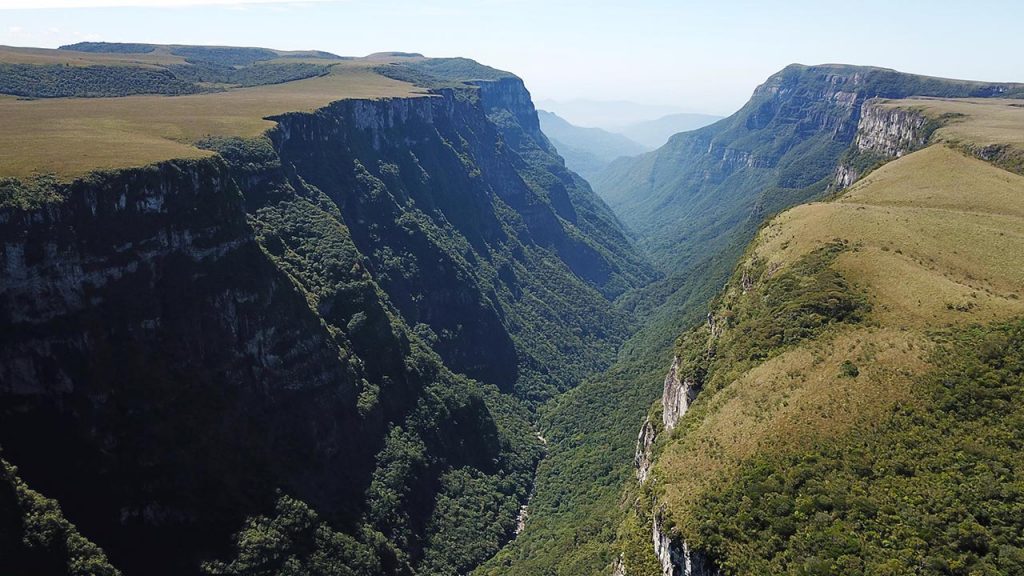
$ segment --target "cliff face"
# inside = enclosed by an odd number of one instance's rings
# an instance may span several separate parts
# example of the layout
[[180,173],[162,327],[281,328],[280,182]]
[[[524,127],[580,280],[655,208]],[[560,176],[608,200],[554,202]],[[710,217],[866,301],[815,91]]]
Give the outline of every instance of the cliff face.
[[662,576],[720,576],[721,572],[711,563],[703,553],[691,551],[686,543],[677,538],[673,538],[661,525],[661,521],[656,514],[653,523],[652,537],[654,552],[660,563]]
[[[202,560],[232,556],[232,537],[248,518],[292,509],[281,494],[298,499],[351,540],[345,560],[365,573],[464,573],[493,553],[515,530],[515,511],[526,498],[540,450],[520,401],[456,374],[461,373],[530,401],[541,401],[609,362],[627,327],[608,299],[650,276],[609,211],[562,163],[540,132],[529,96],[517,78],[406,99],[340,101],[314,113],[283,115],[266,139],[211,139],[203,144],[221,157],[95,175],[54,190],[59,200],[34,208],[5,207],[0,213],[0,445],[27,484],[60,502],[68,518],[126,573],[196,574]],[[315,558],[318,543],[288,536],[268,559]],[[245,530],[234,539],[240,551],[247,545]]]
[[[323,193],[336,207],[358,250],[366,255],[371,271],[409,325],[419,327],[448,365],[461,372],[532,399],[541,399],[572,385],[579,374],[604,367],[625,333],[625,321],[607,302],[615,294],[648,278],[650,272],[631,250],[617,222],[584,183],[567,170],[540,132],[529,96],[518,79],[482,84],[476,92],[445,89],[430,98],[372,101],[342,101],[311,115],[294,114],[278,118],[281,127],[270,135],[281,162],[305,184]],[[552,349],[574,351],[553,362]]]
[[908,109],[887,107],[877,100],[869,100],[863,105],[855,139],[851,147],[837,167],[833,186],[839,189],[847,188],[873,167],[883,162],[902,156],[925,146],[937,124],[926,117],[923,113]]
[[[360,431],[355,406],[359,387],[337,344],[287,278],[265,258],[247,225],[238,189],[221,161],[177,162],[97,177],[69,186],[64,201],[34,210],[7,209],[0,215],[4,270],[0,300],[3,343],[0,347],[1,445],[31,486],[60,501],[74,523],[108,547],[112,558],[131,567],[130,548],[139,544],[152,552],[189,560],[210,549],[204,539],[241,522],[242,510],[268,497],[261,480],[273,475],[281,485],[319,503],[356,498],[373,451],[357,440]],[[148,535],[185,528],[176,540],[148,541]],[[301,469],[299,462],[320,461],[322,473]]]
[[929,120],[920,112],[898,108],[888,108],[875,101],[868,101],[863,107],[854,146],[861,151],[871,151],[891,157],[900,157],[907,153],[922,147],[927,143],[928,134],[924,129]]
[[[637,480],[642,487],[651,478],[651,469],[655,463],[654,446],[660,436],[670,437],[672,431],[686,413],[701,391],[700,372],[684,368],[682,358],[677,355],[674,359],[664,382],[661,404],[662,423],[658,428],[648,418],[640,429],[634,462]],[[657,498],[652,496],[647,500],[637,500],[637,506],[650,506],[650,510],[637,509],[638,517],[650,519],[652,551],[661,567],[661,576],[718,576],[720,572],[703,552],[691,550],[685,540],[665,529],[663,519],[664,511],[657,503]],[[708,329],[697,332],[706,340],[706,351],[698,354],[701,362],[707,362],[713,352],[715,339],[721,335],[721,324],[713,321],[713,317],[709,315]],[[624,562],[620,559],[612,570],[625,575]]]

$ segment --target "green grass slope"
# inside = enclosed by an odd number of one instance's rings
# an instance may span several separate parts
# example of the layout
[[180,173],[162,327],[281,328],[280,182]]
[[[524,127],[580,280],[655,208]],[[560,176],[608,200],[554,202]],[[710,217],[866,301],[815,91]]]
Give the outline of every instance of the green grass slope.
[[[674,536],[709,556],[725,574],[1017,574],[1024,558],[1024,524],[1020,524],[1024,470],[1020,469],[1022,364],[1024,261],[1024,178],[946,146],[951,135],[959,134],[959,145],[979,145],[974,127],[1020,122],[1019,106],[973,105],[956,100],[932,103],[936,108],[968,110],[965,117],[936,134],[938,143],[883,166],[832,202],[804,204],[779,215],[760,231],[713,310],[716,334],[703,325],[682,336],[678,350],[684,374],[703,387],[696,403],[669,436],[659,440],[657,464],[644,492]],[[649,547],[629,559],[635,566],[648,565]],[[921,103],[910,100],[891,104],[910,108]]]

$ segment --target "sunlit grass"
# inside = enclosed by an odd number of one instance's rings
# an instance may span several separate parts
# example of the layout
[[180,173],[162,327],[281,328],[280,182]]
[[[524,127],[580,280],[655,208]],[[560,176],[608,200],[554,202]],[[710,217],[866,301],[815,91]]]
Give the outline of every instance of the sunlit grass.
[[37,173],[52,173],[63,179],[74,179],[95,170],[139,166],[170,159],[205,156],[210,153],[194,147],[194,143],[208,136],[256,137],[275,125],[265,118],[288,112],[313,111],[337,100],[421,96],[425,93],[410,84],[379,75],[373,69],[380,61],[351,60],[334,64],[329,75],[280,84],[185,96],[132,96],[116,98],[66,98],[22,100],[12,97],[0,97],[0,176],[27,177]]
[[[882,166],[835,201],[806,204],[782,213],[761,230],[743,265],[768,271],[753,288],[755,296],[760,287],[817,249],[838,240],[846,246],[831,265],[866,294],[872,309],[860,323],[834,325],[822,335],[798,344],[744,372],[713,393],[700,398],[672,440],[667,443],[655,469],[660,501],[668,505],[673,520],[685,526],[702,497],[727,485],[744,463],[757,455],[800,454],[824,443],[881,425],[895,406],[916,402],[915,381],[932,367],[933,334],[944,329],[997,322],[1024,315],[1024,178],[948,147],[946,143],[979,145],[1024,143],[1024,109],[1000,102],[991,107],[976,103],[927,101],[937,115],[953,112],[967,115],[940,131],[937,144]],[[844,361],[860,368],[857,377],[843,376]],[[923,105],[906,101],[900,105]]]

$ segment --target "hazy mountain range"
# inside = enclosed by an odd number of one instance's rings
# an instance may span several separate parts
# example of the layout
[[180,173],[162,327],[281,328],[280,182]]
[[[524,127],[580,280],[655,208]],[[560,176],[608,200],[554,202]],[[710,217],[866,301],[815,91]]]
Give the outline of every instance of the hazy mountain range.
[[625,156],[634,156],[661,146],[674,134],[703,127],[721,118],[720,117],[700,114],[677,113],[612,129],[576,126],[556,113],[544,110],[537,110],[542,129],[565,159],[567,166],[589,180],[595,177],[612,160]]

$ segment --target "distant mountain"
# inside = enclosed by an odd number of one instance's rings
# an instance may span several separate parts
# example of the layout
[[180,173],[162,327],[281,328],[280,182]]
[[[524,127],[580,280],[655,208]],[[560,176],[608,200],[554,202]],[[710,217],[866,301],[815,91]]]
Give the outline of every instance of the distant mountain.
[[577,126],[598,127],[613,131],[638,123],[657,119],[668,115],[686,112],[677,106],[654,105],[625,101],[608,101],[580,99],[566,101],[546,100],[537,100],[537,107],[555,113]]
[[696,113],[678,113],[669,115],[656,119],[637,123],[615,131],[650,149],[661,147],[675,134],[698,129],[721,120],[721,116]]
[[600,128],[588,128],[574,125],[552,112],[537,110],[541,129],[565,160],[567,167],[589,180],[600,172],[613,160],[620,157],[639,155],[651,149],[643,146],[620,134],[609,132]]

